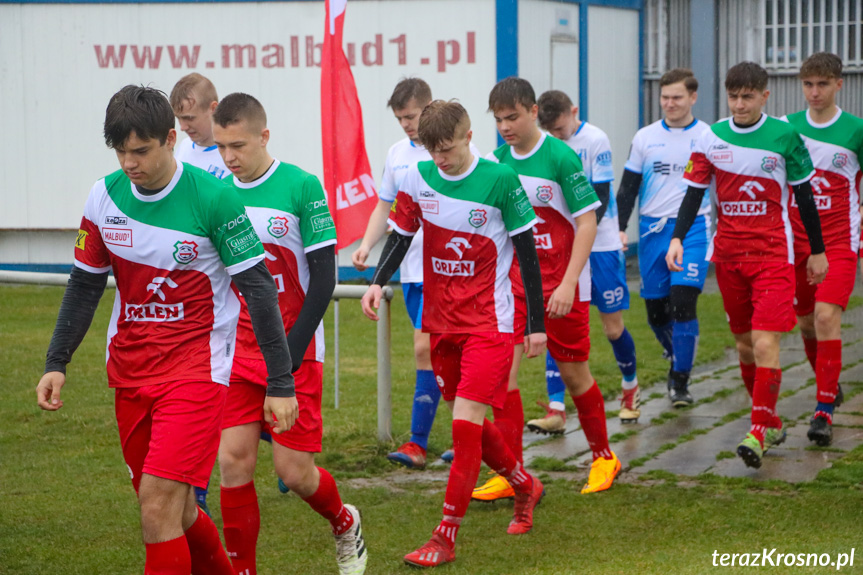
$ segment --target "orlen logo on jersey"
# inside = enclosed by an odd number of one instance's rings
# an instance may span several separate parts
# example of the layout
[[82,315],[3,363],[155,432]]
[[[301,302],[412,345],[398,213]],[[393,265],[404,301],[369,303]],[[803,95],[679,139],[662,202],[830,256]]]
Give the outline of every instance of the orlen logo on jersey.
[[761,167],[764,172],[772,173],[778,166],[778,158],[774,156],[767,156],[762,159]]
[[764,201],[732,201],[730,202],[720,202],[720,207],[723,215],[728,216],[762,216],[767,214],[767,203]]
[[173,253],[173,256],[176,261],[181,264],[186,264],[190,263],[196,259],[198,255],[197,248],[198,247],[196,243],[192,241],[179,241],[174,244],[175,249]]
[[848,159],[847,154],[839,152],[841,153],[835,153],[833,157],[832,164],[838,168],[842,168],[847,165]]
[[269,218],[269,225],[267,229],[268,233],[274,237],[281,238],[285,236],[289,231],[287,218],[282,216],[276,216]]
[[[178,321],[184,319],[184,306],[182,302],[170,304],[153,302],[145,304],[136,304],[126,303],[125,308],[125,321],[165,322]],[[147,286],[146,290],[151,292],[164,302],[167,298],[162,290],[163,287],[175,288],[179,285],[169,277],[159,277],[154,278]]]
[[463,276],[468,277],[474,275],[474,261],[443,260],[432,256],[432,262],[433,270],[439,274],[449,276]]
[[474,209],[469,212],[469,217],[468,221],[471,226],[478,228],[486,224],[487,222],[487,211],[483,209]]
[[536,196],[538,200],[544,203],[550,202],[553,198],[553,191],[552,187],[547,185],[539,186],[537,188]]
[[536,218],[536,224],[533,228],[533,232],[535,241],[535,246],[537,250],[544,249],[549,250],[553,248],[552,238],[550,233],[544,233],[540,234],[537,226],[547,223],[537,213]]
[[103,240],[107,244],[129,247],[133,247],[132,238],[132,229],[106,228],[108,227],[102,229]]

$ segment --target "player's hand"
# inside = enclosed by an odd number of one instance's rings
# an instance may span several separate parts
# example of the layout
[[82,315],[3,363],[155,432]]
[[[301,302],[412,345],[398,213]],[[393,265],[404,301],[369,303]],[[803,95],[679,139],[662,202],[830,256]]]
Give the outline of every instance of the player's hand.
[[379,317],[375,311],[379,308],[382,297],[382,288],[378,285],[374,284],[369,286],[368,290],[361,300],[362,309],[364,314],[371,320],[378,321]]
[[60,397],[62,387],[64,386],[66,378],[65,374],[55,371],[44,373],[36,388],[37,396],[37,403],[41,409],[49,411],[56,411],[63,407],[63,403]]
[[673,238],[670,243],[666,256],[666,262],[667,266],[670,271],[682,271],[683,255],[684,251],[680,239],[676,238]]
[[524,347],[526,357],[531,358],[539,356],[544,354],[546,350],[547,337],[545,332],[537,332],[525,336]]
[[365,263],[368,257],[370,250],[362,244],[357,250],[352,253],[351,259],[353,266],[359,271],[364,271],[368,269],[368,267]]
[[628,237],[626,233],[620,230],[619,234],[620,240],[622,244],[622,249],[624,252],[628,250]]
[[814,255],[810,255],[807,262],[807,280],[810,285],[815,285],[821,283],[825,279],[828,269],[828,261],[825,253]]
[[563,317],[570,313],[572,309],[575,293],[575,286],[568,285],[564,282],[559,285],[552,293],[547,303],[546,311],[551,319],[558,319]]
[[274,426],[271,430],[275,433],[280,434],[290,429],[294,424],[299,414],[298,403],[295,397],[286,398],[269,396],[265,398],[264,407],[264,413],[265,421]]

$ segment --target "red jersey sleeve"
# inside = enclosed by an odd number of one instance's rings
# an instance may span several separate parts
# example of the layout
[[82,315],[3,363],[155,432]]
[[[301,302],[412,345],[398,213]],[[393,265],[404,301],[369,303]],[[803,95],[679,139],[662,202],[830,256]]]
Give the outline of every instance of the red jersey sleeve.
[[403,235],[412,236],[420,229],[422,214],[419,204],[407,193],[403,191],[399,191],[393,204],[388,222],[397,232]]
[[99,228],[85,216],[81,221],[75,244],[75,265],[80,268],[93,273],[103,273],[111,270],[111,263],[108,250],[103,242]]
[[709,186],[714,173],[714,166],[708,159],[706,155],[698,151],[694,151],[691,156],[685,170],[683,179],[685,183],[700,188],[706,188]]

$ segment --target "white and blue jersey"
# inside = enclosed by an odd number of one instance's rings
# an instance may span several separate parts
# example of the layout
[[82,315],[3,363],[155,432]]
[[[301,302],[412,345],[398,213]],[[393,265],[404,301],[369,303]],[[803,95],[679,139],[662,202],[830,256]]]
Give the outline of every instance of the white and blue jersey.
[[701,134],[710,129],[709,125],[697,119],[684,128],[670,128],[663,119],[643,128],[634,137],[625,169],[643,175],[639,195],[639,237],[638,248],[642,298],[657,299],[669,296],[671,285],[688,285],[702,290],[709,264],[706,258],[711,230],[710,211],[710,194],[705,194],[698,212],[699,216],[683,241],[684,253],[683,271],[673,273],[668,270],[665,260],[679,209],[688,186],[682,179],[694,145]]
[[205,147],[200,146],[194,143],[190,138],[186,138],[177,145],[174,154],[176,160],[183,162],[202,169],[220,179],[226,178],[232,174],[225,165],[216,145]]

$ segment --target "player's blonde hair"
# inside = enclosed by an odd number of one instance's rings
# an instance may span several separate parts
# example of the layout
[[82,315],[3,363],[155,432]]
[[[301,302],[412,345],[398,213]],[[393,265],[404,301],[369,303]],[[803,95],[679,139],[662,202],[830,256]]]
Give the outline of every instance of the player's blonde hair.
[[171,106],[176,113],[183,109],[186,102],[190,103],[192,108],[197,107],[203,109],[209,107],[212,102],[218,102],[218,98],[216,90],[213,84],[209,79],[198,73],[190,73],[179,80],[172,89],[170,96],[170,102]]
[[470,128],[470,119],[466,110],[457,100],[446,101],[442,100],[434,100],[424,108],[419,120],[418,135],[421,143],[429,151],[436,151],[443,143],[454,140],[465,135]]

